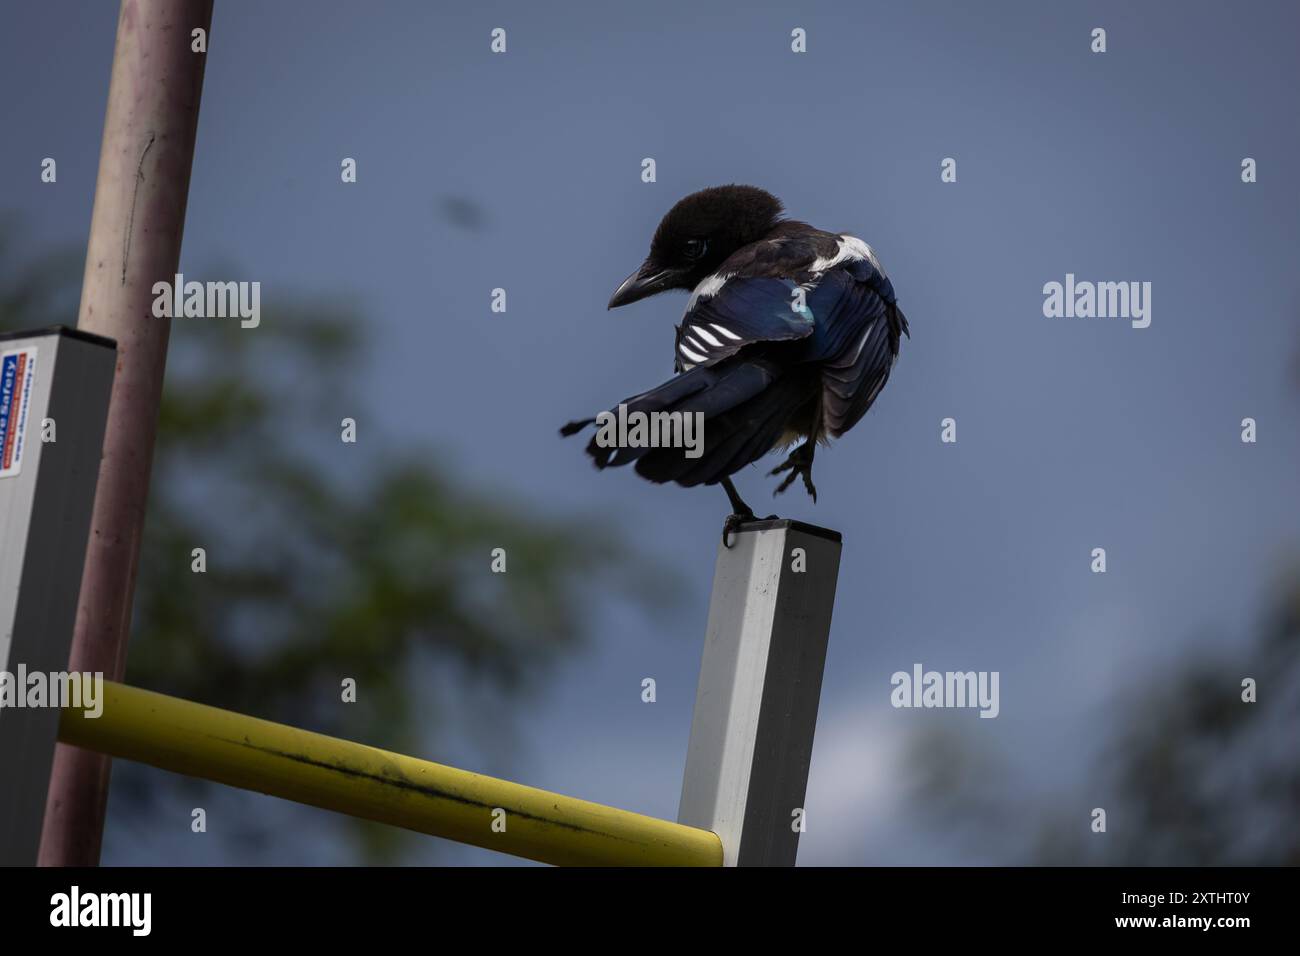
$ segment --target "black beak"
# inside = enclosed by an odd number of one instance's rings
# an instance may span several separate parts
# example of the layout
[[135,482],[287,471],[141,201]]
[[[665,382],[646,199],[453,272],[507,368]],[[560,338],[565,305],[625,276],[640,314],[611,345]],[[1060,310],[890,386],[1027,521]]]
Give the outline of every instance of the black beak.
[[609,301],[607,308],[612,309],[634,302],[667,289],[678,276],[677,270],[659,268],[647,260],[639,269],[622,282]]

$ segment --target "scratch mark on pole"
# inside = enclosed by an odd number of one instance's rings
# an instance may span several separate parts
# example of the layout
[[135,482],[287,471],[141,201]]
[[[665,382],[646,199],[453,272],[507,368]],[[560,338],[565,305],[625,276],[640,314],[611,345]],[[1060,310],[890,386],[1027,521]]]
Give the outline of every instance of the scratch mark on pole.
[[133,228],[136,205],[138,198],[138,188],[140,183],[144,181],[143,167],[145,159],[156,138],[156,133],[150,131],[138,164],[136,180],[134,185],[130,213],[124,238],[124,245],[122,263],[121,285],[125,285]]

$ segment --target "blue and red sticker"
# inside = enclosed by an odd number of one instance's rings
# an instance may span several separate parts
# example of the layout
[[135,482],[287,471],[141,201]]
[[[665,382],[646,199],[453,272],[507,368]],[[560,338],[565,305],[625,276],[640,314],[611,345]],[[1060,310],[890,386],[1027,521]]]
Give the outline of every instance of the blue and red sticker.
[[28,414],[31,402],[37,350],[34,346],[0,353],[0,478],[11,477],[19,473],[23,456]]

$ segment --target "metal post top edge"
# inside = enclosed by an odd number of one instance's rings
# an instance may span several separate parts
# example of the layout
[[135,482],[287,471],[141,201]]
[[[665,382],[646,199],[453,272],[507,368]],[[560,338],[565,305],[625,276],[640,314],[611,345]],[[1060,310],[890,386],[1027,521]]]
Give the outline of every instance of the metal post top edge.
[[114,339],[72,327],[60,325],[34,329],[0,332],[0,342],[54,335],[80,340],[90,344],[105,347],[116,351],[116,343]]
[[777,518],[765,518],[748,520],[738,523],[731,528],[732,533],[737,535],[746,533],[785,529],[798,531],[838,543],[842,543],[842,536],[840,532],[835,530],[813,525],[793,519]]

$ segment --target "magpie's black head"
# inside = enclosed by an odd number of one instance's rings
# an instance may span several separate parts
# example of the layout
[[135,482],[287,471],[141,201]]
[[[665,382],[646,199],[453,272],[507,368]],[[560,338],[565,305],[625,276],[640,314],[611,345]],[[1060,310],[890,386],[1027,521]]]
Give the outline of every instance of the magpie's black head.
[[735,251],[764,237],[780,219],[782,208],[780,201],[765,191],[748,185],[729,185],[706,189],[683,198],[665,215],[654,235],[649,255],[641,267],[622,283],[611,298],[608,307],[612,309],[670,289],[690,290],[712,273]]

